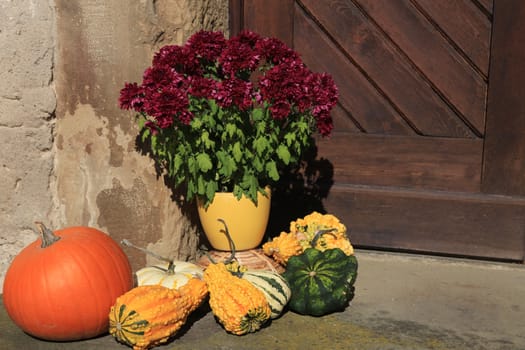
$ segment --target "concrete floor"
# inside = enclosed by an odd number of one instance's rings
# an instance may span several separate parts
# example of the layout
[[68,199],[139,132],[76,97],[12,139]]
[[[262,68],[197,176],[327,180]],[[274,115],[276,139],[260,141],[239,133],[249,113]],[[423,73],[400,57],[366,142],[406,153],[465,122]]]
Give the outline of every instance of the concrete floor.
[[[261,331],[244,336],[229,335],[216,323],[210,311],[204,307],[196,312],[172,342],[157,349],[183,350],[274,349],[329,349],[361,350],[434,349],[443,350],[447,349],[504,350],[525,349],[525,265],[509,264],[375,252],[358,250],[356,254],[359,261],[359,274],[356,285],[356,297],[344,312],[318,318],[303,316],[288,312]],[[109,336],[71,343],[56,343],[37,340],[25,334],[12,323],[2,308],[0,312],[0,349],[44,350],[53,349],[127,349]]]

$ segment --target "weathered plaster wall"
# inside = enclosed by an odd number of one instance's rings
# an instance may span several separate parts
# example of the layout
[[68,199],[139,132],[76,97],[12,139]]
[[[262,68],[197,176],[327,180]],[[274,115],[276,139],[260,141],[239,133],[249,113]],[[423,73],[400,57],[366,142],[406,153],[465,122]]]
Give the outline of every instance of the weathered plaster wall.
[[0,0],[0,223],[2,227],[0,231],[0,293],[3,282],[3,277],[12,258],[25,246],[36,239],[33,229],[34,220],[45,220],[50,212],[52,197],[49,184],[53,169],[54,152],[53,145],[54,112],[56,101],[53,85],[53,68],[55,39],[54,12],[51,0]]
[[[132,114],[118,109],[118,95],[125,82],[140,81],[143,71],[150,63],[154,53],[165,44],[182,44],[193,32],[202,29],[227,30],[228,0],[30,0],[18,1],[0,0],[0,133],[0,145],[5,146],[0,154],[0,222],[6,223],[0,237],[0,279],[4,274],[8,264],[20,249],[35,239],[31,224],[37,218],[56,228],[77,225],[88,225],[102,229],[118,241],[125,237],[138,245],[150,248],[159,254],[180,259],[190,259],[195,256],[198,243],[196,228],[174,201],[172,191],[156,173],[151,159],[136,150],[137,129]],[[146,259],[142,253],[126,248],[135,269],[145,265]],[[189,207],[189,218],[194,218]]]

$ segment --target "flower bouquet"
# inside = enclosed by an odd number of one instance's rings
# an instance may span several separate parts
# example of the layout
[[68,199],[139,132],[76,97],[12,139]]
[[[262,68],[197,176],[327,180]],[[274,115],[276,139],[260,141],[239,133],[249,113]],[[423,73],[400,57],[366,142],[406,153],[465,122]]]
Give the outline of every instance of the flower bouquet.
[[207,206],[213,199],[216,192],[233,192],[238,199],[243,195],[256,203],[258,193],[266,193],[265,188],[279,180],[283,169],[298,164],[304,150],[311,146],[313,133],[318,132],[323,136],[330,135],[333,125],[330,113],[338,98],[338,91],[331,76],[324,73],[314,73],[305,66],[298,53],[276,38],[263,37],[251,31],[245,31],[227,40],[221,32],[200,31],[191,36],[185,44],[164,46],[154,56],[152,65],[144,71],[142,83],[126,83],[120,92],[119,105],[123,109],[136,111],[142,139],[150,145],[155,160],[173,181],[176,188],[185,184],[187,202],[199,197]]

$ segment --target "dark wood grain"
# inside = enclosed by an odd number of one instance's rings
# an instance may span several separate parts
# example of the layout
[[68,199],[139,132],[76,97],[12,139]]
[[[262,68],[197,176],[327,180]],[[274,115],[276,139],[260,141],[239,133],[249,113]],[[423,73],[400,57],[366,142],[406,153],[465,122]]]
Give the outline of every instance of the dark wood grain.
[[[399,47],[408,60],[423,74],[428,81],[443,98],[458,111],[467,124],[472,126],[478,135],[484,133],[486,92],[486,85],[483,76],[479,74],[441,34],[423,14],[408,1],[374,0],[355,0],[370,18],[370,20],[375,22],[394,44]],[[460,24],[464,25],[464,30],[471,29],[464,23],[466,19],[462,15]],[[447,17],[451,22],[454,17]],[[442,19],[445,24],[449,21]]]
[[294,26],[294,45],[296,50],[301,53],[304,61],[312,70],[320,72],[327,72],[332,75],[339,89],[339,102],[353,117],[364,131],[368,133],[414,135],[414,131],[392,106],[356,67],[327,37],[310,18],[306,16],[302,9],[297,8]]
[[438,252],[445,254],[523,261],[524,257],[523,253],[525,224],[525,199],[518,200],[497,196],[486,196],[445,193],[432,193],[416,191],[407,191],[354,186],[334,186],[325,202],[326,211],[333,213],[345,222],[350,230],[350,239],[356,245],[362,247],[382,247],[397,250],[404,250],[424,252]]
[[364,131],[360,126],[352,117],[349,112],[344,109],[338,104],[332,109],[331,115],[333,120],[334,128],[339,131],[348,132],[359,133]]
[[491,26],[491,22],[478,6],[471,0],[439,1],[431,0],[413,0],[435,23],[467,56],[486,77],[488,76],[490,46]]
[[244,15],[243,28],[252,30],[264,36],[276,37],[280,39],[288,45],[292,47],[293,39],[293,26],[294,4],[294,0],[265,0],[247,1],[245,0],[243,6]]
[[317,141],[319,157],[328,159],[334,167],[334,180],[338,183],[347,183],[367,185],[396,186],[421,189],[474,192],[479,192],[481,161],[482,141],[475,139],[455,139],[401,136],[369,135],[335,132],[330,139],[321,139]]
[[490,82],[484,158],[483,181],[482,188],[484,192],[501,194],[525,196],[525,45],[523,45],[525,38],[525,1],[497,0],[494,8],[493,49],[489,76]]
[[234,36],[242,30],[244,18],[243,11],[244,0],[229,0],[229,26],[230,36]]
[[474,3],[479,4],[485,11],[491,15],[493,14],[493,8],[494,0],[470,0]]
[[450,137],[476,137],[473,133],[438,95],[434,92],[432,88],[413,68],[411,64],[375,25],[374,26],[351,1],[328,1],[302,0],[301,2],[317,21],[327,30],[342,49],[365,71],[367,75],[410,121],[422,135]]

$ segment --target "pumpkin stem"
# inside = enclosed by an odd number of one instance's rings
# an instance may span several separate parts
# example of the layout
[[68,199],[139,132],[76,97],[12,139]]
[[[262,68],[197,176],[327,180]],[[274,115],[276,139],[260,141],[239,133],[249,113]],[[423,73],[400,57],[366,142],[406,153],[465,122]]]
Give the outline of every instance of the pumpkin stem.
[[311,246],[314,247],[316,246],[318,240],[322,235],[326,234],[330,234],[334,236],[335,236],[332,232],[338,230],[335,228],[329,228],[331,229],[318,230],[314,235],[314,236],[311,241]]
[[55,235],[52,230],[48,229],[42,222],[38,221],[34,223],[37,227],[41,236],[42,240],[41,248],[45,248],[50,246],[54,243],[60,239],[60,237]]
[[121,242],[123,245],[137,249],[159,260],[169,263],[168,267],[166,270],[157,266],[156,268],[157,268],[169,274],[174,273],[175,267],[173,260],[167,258],[159,255],[151,251],[133,244],[128,240],[124,238]]

